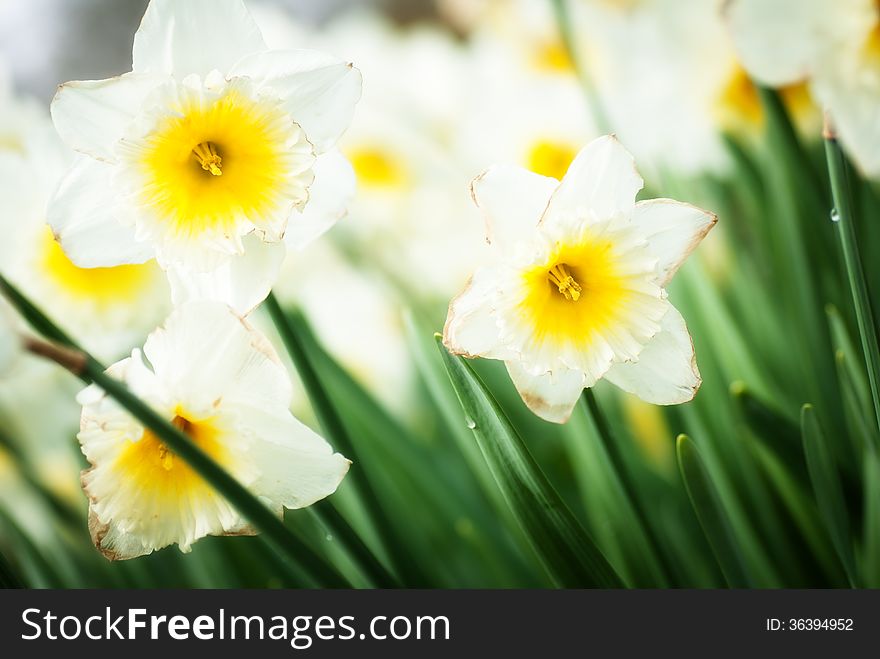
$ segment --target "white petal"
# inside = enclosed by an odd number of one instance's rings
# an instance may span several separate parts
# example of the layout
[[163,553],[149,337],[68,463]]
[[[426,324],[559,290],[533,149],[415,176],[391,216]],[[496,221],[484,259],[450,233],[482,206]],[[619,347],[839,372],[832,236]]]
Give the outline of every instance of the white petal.
[[99,159],[110,161],[115,159],[113,148],[142,107],[145,99],[163,80],[163,76],[128,74],[104,80],[67,82],[60,86],[51,104],[51,115],[59,135],[71,148]]
[[493,245],[509,251],[518,241],[531,239],[553,193],[560,184],[556,179],[539,175],[519,167],[508,165],[496,165],[486,170],[471,182],[471,193],[474,201],[480,209],[485,219],[487,240]]
[[859,169],[868,176],[874,178],[880,177],[880,115],[877,110],[877,102],[880,91],[880,74],[875,70],[862,72],[860,79],[833,74],[816,78],[814,85],[818,97],[822,99],[828,109],[834,126],[844,146],[852,156]]
[[645,346],[636,362],[615,364],[604,377],[620,388],[639,397],[646,402],[663,405],[679,404],[692,400],[701,384],[701,377],[697,367],[693,344],[684,320],[679,312],[671,305],[661,324],[661,331]]
[[242,420],[248,429],[254,431],[260,439],[251,446],[250,456],[260,473],[252,487],[256,494],[266,497],[275,504],[294,509],[306,507],[334,493],[349,468],[351,462],[332,449],[325,440],[286,411],[271,413],[249,410],[242,412]]
[[494,314],[493,301],[497,296],[498,280],[496,270],[485,267],[477,270],[466,287],[450,304],[443,334],[443,343],[450,352],[468,357],[483,357],[501,359],[511,356],[509,351],[501,344],[499,327]]
[[542,223],[549,227],[569,221],[573,216],[581,220],[584,216],[601,221],[631,211],[635,203],[636,194],[643,186],[643,181],[636,169],[633,157],[614,136],[603,136],[592,141],[578,153],[559,186],[552,196]]
[[233,313],[231,309],[220,303],[204,300],[185,304],[176,309],[163,326],[149,336],[144,347],[144,353],[152,365],[156,375],[166,388],[181,397],[187,397],[194,406],[205,403],[213,406],[217,400],[224,405],[245,404],[258,408],[288,408],[292,397],[292,385],[275,351],[266,338]]
[[242,0],[151,0],[134,39],[133,52],[133,71],[170,74],[181,79],[190,74],[197,74],[204,77],[214,69],[226,74],[242,56],[266,49],[261,33]]
[[115,199],[112,193],[111,179],[114,170],[114,166],[81,155],[61,182],[47,208],[47,220],[68,257],[80,268],[109,267],[123,264],[142,263],[154,257],[156,252],[151,244],[136,241],[133,228],[119,223],[115,217]]
[[517,390],[528,408],[541,418],[554,423],[565,423],[569,418],[585,386],[584,374],[578,371],[561,369],[539,375],[534,375],[525,370],[520,361],[506,361],[508,372]]
[[732,0],[725,5],[724,13],[739,57],[750,74],[764,84],[778,86],[801,81],[813,72],[814,67],[825,57],[832,54],[836,43],[844,43],[848,40],[858,42],[870,27],[873,8],[870,0]]
[[223,302],[242,315],[246,315],[265,299],[276,281],[286,254],[285,244],[281,243],[267,243],[252,233],[241,240],[245,250],[242,254],[230,256],[222,261],[219,266],[206,272],[195,271],[180,263],[169,263],[166,270],[171,288],[173,302],[177,305],[190,301],[203,299]]
[[665,285],[671,278],[685,259],[701,241],[717,221],[717,217],[709,212],[688,204],[668,199],[655,199],[637,203],[630,219],[637,226],[640,233],[647,241],[649,252],[658,259],[657,268],[661,285]]
[[309,190],[309,199],[303,211],[294,211],[289,220],[284,237],[285,244],[291,249],[300,250],[319,237],[330,228],[347,213],[347,206],[354,197],[356,182],[354,171],[348,160],[335,148],[317,157],[313,169],[315,179]]
[[236,64],[230,75],[250,77],[260,86],[266,86],[283,99],[285,108],[302,128],[318,154],[332,147],[350,124],[355,106],[361,95],[362,80],[360,71],[347,62],[319,52],[307,50],[262,51],[246,57]]

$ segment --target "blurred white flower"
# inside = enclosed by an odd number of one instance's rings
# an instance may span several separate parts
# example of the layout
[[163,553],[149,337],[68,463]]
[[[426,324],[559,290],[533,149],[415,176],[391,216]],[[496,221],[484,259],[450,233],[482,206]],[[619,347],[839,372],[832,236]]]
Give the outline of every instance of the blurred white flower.
[[[579,62],[585,67],[598,91],[612,128],[630,146],[641,165],[689,176],[709,170],[723,173],[731,164],[722,136],[726,133],[751,142],[761,138],[764,117],[758,91],[738,61],[735,51],[721,19],[719,0],[630,0],[622,3],[591,0],[568,0],[574,21]],[[781,90],[790,110],[804,130],[815,129],[821,119],[802,84]]]
[[[351,463],[290,414],[291,383],[271,344],[224,305],[210,301],[197,301],[180,306],[162,327],[151,334],[143,349],[107,370],[189,436],[191,440],[257,496],[265,498],[279,515],[286,508],[303,508],[335,492]],[[94,384],[78,396],[83,408],[79,441],[91,467],[83,473],[83,487],[90,500],[89,526],[95,546],[110,559],[134,558],[175,543],[185,552],[202,536],[254,533],[233,507],[193,470]]]
[[550,2],[530,0],[490,3],[487,17],[475,25],[471,34],[472,72],[469,95],[473,103],[465,115],[458,146],[475,173],[486,161],[519,165],[541,175],[562,178],[580,146],[596,136],[597,132],[583,89],[560,36]]
[[294,244],[309,241],[333,221],[306,211],[318,156],[332,160],[325,169],[340,161],[333,146],[350,121],[361,87],[360,73],[347,62],[317,52],[301,50],[270,51],[241,0],[152,0],[134,39],[132,72],[109,80],[73,82],[62,85],[51,107],[57,130],[67,144],[83,154],[68,173],[50,207],[49,220],[67,254],[77,265],[93,267],[141,262],[154,256],[169,270],[175,303],[194,296],[217,296],[244,314],[266,297],[283,259],[285,231]]
[[[478,259],[481,246],[478,240],[468,241],[469,248],[455,236],[477,236],[466,185],[475,172],[457,151],[467,107],[470,75],[465,48],[449,34],[436,27],[397,28],[379,13],[360,8],[337,17],[321,29],[307,28],[276,7],[257,2],[254,13],[271,45],[297,42],[359,62],[365,78],[364,93],[350,127],[338,145],[351,162],[357,179],[358,191],[332,239],[401,282],[411,285],[413,295],[444,298],[460,287]],[[412,272],[418,271],[418,281],[412,281]]]
[[561,182],[516,167],[494,166],[473,181],[473,196],[487,220],[487,236],[493,247],[493,262],[477,270],[467,288],[451,303],[443,343],[455,354],[504,360],[513,381],[525,403],[539,416],[553,422],[566,422],[582,390],[603,377],[650,403],[667,404],[686,402],[694,396],[701,382],[688,330],[679,312],[668,302],[665,287],[680,265],[716,222],[715,216],[693,206],[665,199],[634,202],[643,184],[630,155],[612,136],[594,140],[579,153]]
[[374,273],[357,268],[343,256],[326,240],[316,242],[306,253],[289,255],[283,267],[278,282],[273,291],[283,303],[295,305],[302,309],[323,345],[351,374],[391,409],[405,413],[412,409],[408,404],[413,388],[414,373],[406,346],[400,309],[394,291]]
[[874,0],[775,0],[771,2],[750,0],[730,0],[725,6],[725,13],[730,32],[745,66],[754,77],[768,85],[782,85],[809,80],[810,88],[831,113],[838,133],[860,167],[870,176],[880,176],[880,124],[877,113],[877,100],[880,95],[880,4]]
[[[29,100],[16,98],[9,90],[0,90],[0,115],[18,117],[18,122],[0,126],[5,133],[0,149],[0,229],[5,237],[0,246],[0,271],[47,312],[50,317],[100,358],[115,358],[129,351],[166,314],[168,303],[167,284],[159,268],[152,261],[141,264],[111,267],[85,268],[74,265],[56,241],[46,221],[46,205],[72,159],[59,141],[45,112],[38,112]],[[73,195],[84,194],[83,190],[70,190]]]

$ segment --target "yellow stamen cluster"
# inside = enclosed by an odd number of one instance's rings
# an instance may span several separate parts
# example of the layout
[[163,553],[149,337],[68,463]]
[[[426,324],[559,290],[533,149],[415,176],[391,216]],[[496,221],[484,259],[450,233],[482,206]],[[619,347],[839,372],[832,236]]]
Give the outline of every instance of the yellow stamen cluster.
[[565,264],[557,264],[548,270],[548,278],[551,283],[555,285],[566,300],[578,301],[581,295],[582,289],[581,285],[569,273]]
[[[175,453],[168,448],[165,444],[160,444],[158,448],[159,459],[159,463],[165,471],[173,470],[175,458]],[[175,427],[189,436],[193,436],[195,430],[193,424],[188,420],[180,416],[175,416],[171,423]]]
[[201,142],[193,148],[192,152],[204,171],[208,171],[214,176],[222,176],[222,158],[218,153],[215,145],[211,142]]

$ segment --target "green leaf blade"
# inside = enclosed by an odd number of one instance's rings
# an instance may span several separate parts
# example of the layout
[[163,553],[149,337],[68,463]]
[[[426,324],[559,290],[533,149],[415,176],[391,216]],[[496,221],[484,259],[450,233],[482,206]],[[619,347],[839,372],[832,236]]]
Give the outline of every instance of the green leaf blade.
[[552,577],[561,587],[622,587],[622,581],[549,482],[498,404],[482,382],[463,358],[451,355],[441,344],[438,336],[438,345],[449,376],[465,414],[467,425],[472,431],[494,478],[510,508]]
[[685,435],[680,435],[677,440],[676,449],[680,470],[688,495],[701,526],[728,584],[735,588],[747,588],[753,586],[740,549],[734,535],[730,521],[713,484],[708,470],[693,441]]
[[849,517],[839,475],[826,436],[819,423],[812,405],[807,404],[802,407],[801,420],[804,449],[808,471],[821,516],[846,573],[851,585],[855,586],[857,582],[853,548],[850,536]]

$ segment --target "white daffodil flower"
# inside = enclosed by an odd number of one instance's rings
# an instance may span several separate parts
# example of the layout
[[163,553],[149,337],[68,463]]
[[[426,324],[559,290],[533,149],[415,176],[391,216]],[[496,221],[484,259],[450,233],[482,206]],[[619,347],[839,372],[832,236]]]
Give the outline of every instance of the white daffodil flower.
[[318,170],[348,187],[351,170],[332,147],[350,122],[361,88],[361,74],[347,62],[310,50],[267,51],[259,30],[241,0],[151,0],[134,40],[132,72],[107,80],[70,82],[61,86],[51,106],[56,129],[68,145],[83,154],[68,173],[49,208],[49,220],[66,253],[78,266],[95,267],[141,262],[154,257],[170,272],[175,302],[202,296],[217,297],[245,314],[268,294],[283,259],[285,233],[293,246],[301,246],[326,229],[339,214],[310,213],[310,191]]
[[496,165],[473,181],[471,194],[487,220],[487,236],[496,260],[475,272],[469,285],[451,304],[444,332],[444,345],[455,354],[504,360],[511,378],[527,406],[545,420],[561,423],[567,420],[582,391],[604,377],[626,391],[654,404],[678,404],[692,399],[701,382],[689,333],[681,314],[668,302],[665,287],[683,261],[715,224],[716,216],[693,206],[666,199],[634,202],[643,184],[631,156],[612,135],[596,139],[579,152],[561,182],[516,167]]
[[808,80],[813,93],[830,112],[838,132],[859,166],[870,176],[880,176],[880,124],[877,120],[877,99],[880,94],[880,4],[875,0],[728,0],[724,10],[730,32],[745,67],[753,77],[765,84],[775,86]]
[[[52,319],[101,359],[116,359],[144,340],[144,336],[164,317],[169,306],[168,284],[155,261],[106,267],[84,268],[73,263],[60,246],[46,222],[46,206],[71,162],[71,155],[57,137],[47,113],[33,108],[29,99],[17,96],[0,82],[0,116],[28,117],[18,123],[0,123],[0,228],[5,238],[0,244],[0,271],[27,295],[41,304]],[[90,190],[71,189],[68,194],[76,197],[84,204],[101,202],[82,197]],[[112,235],[95,234],[94,240],[111,239]]]
[[[721,135],[727,134],[750,143],[762,139],[764,115],[758,90],[745,71],[722,21],[718,3],[711,0],[631,0],[621,1],[569,0],[580,61],[597,89],[611,125],[632,148],[640,165],[658,172],[671,172],[688,177],[707,171],[728,172],[733,164]],[[793,84],[779,91],[800,128],[815,131],[822,120],[804,85]]]
[[[149,335],[143,350],[111,366],[108,373],[124,382],[138,395],[189,436],[204,451],[256,495],[268,501],[275,510],[306,507],[333,493],[350,467],[347,459],[332,450],[327,442],[293,417],[289,410],[292,395],[290,381],[271,344],[224,305],[213,301],[193,301],[176,309],[164,326]],[[94,384],[78,395],[83,408],[79,441],[91,467],[83,473],[83,487],[90,500],[89,527],[96,547],[110,559],[136,558],[176,542],[185,553],[196,540],[207,535],[253,534],[239,514],[183,461]]]

